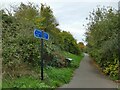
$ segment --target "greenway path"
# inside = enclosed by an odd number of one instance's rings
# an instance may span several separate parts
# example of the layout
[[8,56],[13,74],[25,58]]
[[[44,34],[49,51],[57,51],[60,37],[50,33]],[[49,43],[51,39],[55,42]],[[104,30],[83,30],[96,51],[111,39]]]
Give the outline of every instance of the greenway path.
[[118,87],[117,83],[114,82],[101,73],[100,72],[93,63],[91,59],[88,54],[85,54],[84,58],[83,59],[80,64],[80,66],[74,73],[74,75],[72,79],[69,84],[66,84],[59,88],[116,88]]

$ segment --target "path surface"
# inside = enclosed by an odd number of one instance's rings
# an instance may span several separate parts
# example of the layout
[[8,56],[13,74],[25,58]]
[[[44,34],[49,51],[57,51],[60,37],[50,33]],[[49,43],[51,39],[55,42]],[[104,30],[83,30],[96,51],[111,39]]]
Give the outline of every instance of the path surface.
[[76,70],[72,79],[70,83],[68,84],[66,84],[59,88],[117,88],[118,85],[116,85],[118,84],[110,80],[105,76],[99,72],[99,70],[95,67],[96,66],[91,64],[93,64],[91,59],[88,54],[85,54],[85,55],[83,59],[80,64],[80,67]]

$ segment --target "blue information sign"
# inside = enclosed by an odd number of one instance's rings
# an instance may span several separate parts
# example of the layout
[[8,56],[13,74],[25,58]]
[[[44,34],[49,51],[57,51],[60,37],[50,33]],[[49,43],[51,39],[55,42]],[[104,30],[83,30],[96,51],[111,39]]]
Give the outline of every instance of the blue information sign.
[[35,29],[34,32],[34,36],[37,38],[42,38],[42,31],[37,29]]
[[[42,30],[38,30],[38,29],[36,29],[34,30],[34,37],[36,37],[36,38],[40,38],[40,39],[42,38],[46,40],[48,40],[49,39],[49,34],[45,32],[42,32]],[[42,35],[42,33],[44,34]],[[43,36],[43,37],[42,37]]]
[[50,39],[49,38],[49,34],[45,32],[44,33],[43,38],[46,40]]
[[42,39],[41,40],[41,80],[43,80],[43,64],[44,66],[43,59],[43,48],[44,42],[43,44],[43,39],[48,40],[49,38],[49,34],[41,30],[35,29],[34,32],[34,37]]

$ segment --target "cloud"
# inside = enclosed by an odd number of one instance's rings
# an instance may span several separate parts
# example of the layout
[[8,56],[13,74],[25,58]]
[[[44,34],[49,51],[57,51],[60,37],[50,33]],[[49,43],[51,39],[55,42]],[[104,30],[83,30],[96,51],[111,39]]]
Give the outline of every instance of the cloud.
[[[102,3],[96,2],[74,2],[70,3],[72,2],[67,3],[69,2],[60,3],[54,2],[56,3],[51,3],[50,5],[53,10],[54,14],[59,22],[60,24],[59,28],[61,28],[63,30],[68,31],[79,41],[84,41],[81,39],[85,39],[85,35],[84,34],[86,31],[84,26],[83,25],[83,24],[86,25],[88,21],[87,21],[84,19],[90,15],[88,14],[94,10],[92,9],[96,9],[98,5],[103,6],[112,6],[117,9],[117,2],[100,2]],[[56,7],[57,5],[57,9]]]
[[11,1],[2,0],[1,3],[2,3],[1,5],[2,9],[3,7],[7,7],[12,4],[12,5],[16,3],[17,4],[19,4],[21,2],[26,3],[30,2],[34,2],[36,4],[40,5],[40,3],[46,4],[45,3],[51,7],[53,11],[54,16],[55,16],[58,21],[60,25],[59,28],[63,29],[61,30],[69,31],[78,41],[82,41],[82,39],[85,39],[84,32],[85,34],[85,27],[84,29],[83,24],[87,25],[87,21],[84,19],[89,16],[89,12],[90,12],[94,9],[96,9],[97,5],[104,6],[111,6],[117,9],[118,8],[118,4],[116,3],[120,0],[106,0],[108,1],[102,0],[83,0],[85,1],[81,0],[55,0],[57,1],[53,0],[9,0]]

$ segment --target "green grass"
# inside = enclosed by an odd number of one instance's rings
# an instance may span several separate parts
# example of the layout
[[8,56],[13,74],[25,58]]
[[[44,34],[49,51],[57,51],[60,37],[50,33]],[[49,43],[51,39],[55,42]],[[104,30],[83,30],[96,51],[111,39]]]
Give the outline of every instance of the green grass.
[[64,54],[67,58],[71,58],[72,59],[71,66],[72,68],[76,68],[79,67],[79,64],[81,60],[84,55],[83,54],[79,55],[78,56],[67,52],[64,52]]
[[73,75],[74,70],[78,67],[79,67],[79,64],[83,56],[83,54],[82,54],[78,56],[65,52],[63,53],[66,57],[71,58],[73,59],[70,66],[65,68],[58,68],[52,67],[48,67],[44,69],[44,79],[43,81],[39,80],[41,79],[36,77],[30,76],[24,76],[17,78],[16,78],[12,80],[9,78],[8,78],[4,80],[3,81],[2,85],[4,85],[1,87],[6,88],[14,88],[12,87],[21,88],[56,88],[64,84],[68,83],[71,79]]
[[0,90],[1,90],[2,86],[2,80],[0,83]]
[[47,85],[43,82],[41,82],[41,80],[35,78],[30,76],[26,76],[18,78],[12,80],[8,80],[10,79],[4,81],[3,84],[2,88],[49,88],[51,87]]
[[69,58],[73,59],[70,66],[66,68],[62,68],[48,67],[50,68],[46,69],[46,72],[49,78],[49,81],[47,81],[51,87],[58,87],[69,82],[71,79],[73,75],[73,71],[80,66],[79,65],[79,64],[83,56],[83,54],[79,55],[80,56],[74,55],[72,54],[67,52],[63,52],[64,55],[68,58]]
[[49,79],[48,83],[46,82],[48,84],[51,86],[52,87],[57,87],[63,85],[64,83],[68,83],[71,78],[73,71],[69,68],[56,68],[53,67],[49,68],[47,71],[46,69],[47,76],[48,74]]

